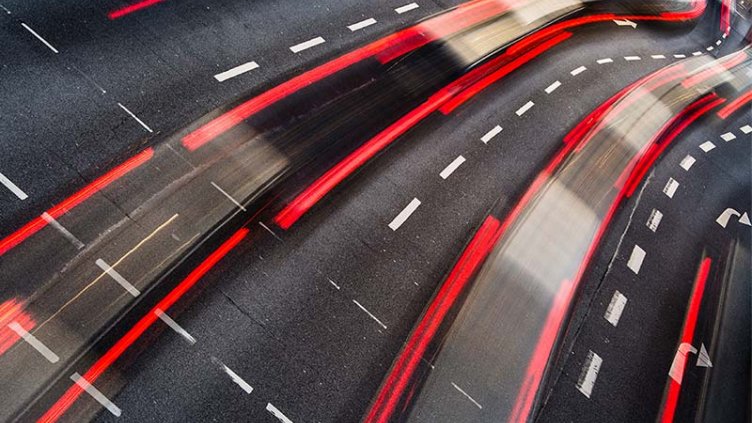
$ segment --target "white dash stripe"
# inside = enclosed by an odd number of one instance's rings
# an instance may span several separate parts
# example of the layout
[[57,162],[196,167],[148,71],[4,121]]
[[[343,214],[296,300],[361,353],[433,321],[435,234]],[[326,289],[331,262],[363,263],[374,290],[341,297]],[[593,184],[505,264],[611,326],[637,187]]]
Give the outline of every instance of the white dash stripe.
[[717,40],[715,44],[717,45],[715,46],[720,46],[722,42],[722,40]]
[[641,57],[637,56],[626,56],[623,58],[627,61],[636,61],[641,60]]
[[332,279],[328,279],[328,280],[330,283],[331,284],[338,290],[342,289],[340,287],[340,286],[335,283]]
[[46,359],[51,363],[55,363],[59,361],[59,357],[36,337],[27,331],[17,322],[14,321],[8,324],[8,327],[15,332]]
[[627,302],[627,298],[623,294],[616,290],[613,295],[611,300],[603,317],[616,328],[624,309]]
[[52,46],[49,42],[42,37],[30,27],[25,23],[21,23],[21,25],[35,37],[43,43],[56,54],[60,53],[59,52],[56,48]]
[[158,308],[153,311],[161,320],[177,333],[185,339],[192,345],[196,343],[196,339],[169,316],[161,309]]
[[654,59],[666,59],[666,56],[661,54],[657,54],[659,55],[651,55],[651,58]]
[[699,56],[703,54],[701,51],[695,51],[697,52],[693,52],[692,55],[695,56]]
[[709,46],[705,49],[708,51],[710,51],[714,50],[714,47],[713,46]]
[[663,190],[664,194],[670,198],[674,198],[673,197],[676,191],[679,186],[679,183],[675,180],[673,178],[669,178],[669,179]]
[[703,143],[698,147],[701,149],[706,153],[712,150],[716,147],[715,144],[710,141],[707,141]]
[[440,176],[442,179],[446,180],[460,165],[464,163],[466,159],[461,155],[453,161],[443,170],[441,171]]
[[214,75],[214,77],[217,81],[222,82],[237,76],[255,69],[260,68],[256,61],[252,61],[240,65],[223,72]]
[[374,18],[370,18],[347,26],[348,29],[353,32],[367,27],[377,23],[377,22]]
[[153,130],[148,126],[139,118],[122,104],[121,103],[117,103],[121,108],[135,120],[146,130],[150,133],[153,133]]
[[297,44],[293,46],[289,47],[292,52],[295,53],[308,49],[321,44],[325,43],[325,39],[322,37],[317,37],[310,40]]
[[526,104],[519,108],[516,112],[517,116],[521,116],[531,108],[535,105],[534,104],[532,101],[528,101]]
[[684,54],[673,54],[674,58],[681,59],[688,57]]
[[752,126],[748,125],[746,125],[739,128],[744,134],[748,134],[752,133]]
[[728,133],[725,133],[720,136],[724,141],[728,142],[733,140],[736,139],[736,135],[730,132],[726,132]]
[[493,138],[497,135],[502,132],[503,128],[498,125],[496,126],[481,137],[481,141],[486,144]]
[[596,61],[598,64],[602,64],[613,63],[613,59],[609,58],[602,58],[604,59],[599,59]]
[[727,32],[726,34],[725,32],[723,35],[722,33],[722,38],[725,40],[728,36]]
[[231,369],[215,357],[211,357],[212,361],[218,365],[231,379],[235,383],[240,386],[243,391],[247,394],[251,394],[254,388],[244,380],[236,373]]
[[414,212],[420,205],[422,203],[415,197],[390,223],[388,226],[394,231],[396,231]]
[[570,74],[573,76],[575,76],[587,70],[588,69],[584,66],[581,66],[571,71]]
[[557,80],[548,86],[545,90],[546,94],[550,94],[554,91],[561,86],[561,82]]
[[688,155],[684,157],[680,163],[680,167],[682,167],[685,171],[689,171],[696,161],[696,160],[693,156],[689,155]]
[[457,385],[453,382],[451,382],[451,383],[455,389],[456,389],[462,394],[466,397],[474,404],[480,409],[482,409],[483,408],[481,404],[480,404],[462,389]]
[[652,232],[656,232],[659,226],[663,216],[662,212],[656,209],[653,209],[650,215],[646,224]]
[[58,222],[54,217],[50,215],[45,211],[41,216],[45,221],[57,230],[67,239],[79,250],[84,249],[85,245],[69,231]]
[[237,201],[229,194],[221,188],[214,182],[212,180],[211,184],[227,198],[234,204],[243,211],[247,211],[243,205],[242,205]]
[[635,245],[633,249],[627,264],[628,268],[634,272],[634,273],[638,275],[647,252],[637,245]]
[[287,417],[278,409],[272,404],[268,403],[266,407],[266,410],[276,417],[279,420],[284,423],[292,423],[292,421]]
[[97,266],[101,269],[119,284],[128,292],[133,296],[136,297],[140,295],[140,291],[126,280],[123,276],[119,273],[103,260],[100,258],[96,260]]
[[583,366],[577,385],[577,389],[588,398],[590,398],[600,369],[602,364],[602,358],[594,352],[590,350]]
[[367,314],[375,321],[384,329],[387,329],[387,326],[382,322],[362,305],[357,301],[353,299],[353,302],[362,310]]
[[394,9],[397,14],[402,14],[415,9],[419,8],[419,5],[416,3],[411,3]]
[[103,406],[112,414],[118,417],[121,415],[121,410],[103,394],[78,373],[75,373],[69,377],[72,380]]
[[21,200],[24,200],[28,198],[28,195],[15,184],[11,180],[1,173],[0,174],[0,182],[18,198]]

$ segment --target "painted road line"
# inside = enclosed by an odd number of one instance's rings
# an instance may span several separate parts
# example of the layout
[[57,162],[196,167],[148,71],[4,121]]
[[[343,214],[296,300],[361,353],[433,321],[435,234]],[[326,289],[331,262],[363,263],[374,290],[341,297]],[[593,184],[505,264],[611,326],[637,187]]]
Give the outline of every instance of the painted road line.
[[752,126],[748,125],[746,125],[739,128],[744,134],[748,134],[752,133]]
[[679,183],[675,180],[673,178],[669,178],[663,190],[664,194],[670,198],[674,198],[673,197],[676,191],[679,186]]
[[482,409],[483,408],[481,404],[480,404],[462,389],[457,385],[453,382],[451,382],[452,386],[471,401],[474,404],[480,409]]
[[266,407],[266,410],[276,417],[279,420],[284,423],[292,423],[292,421],[288,418],[278,409],[272,404],[268,403]]
[[663,215],[659,210],[653,208],[646,224],[651,231],[655,233],[660,225]]
[[627,302],[627,298],[623,294],[616,290],[613,295],[611,300],[603,317],[616,328],[624,309]]
[[446,180],[459,166],[465,162],[465,158],[461,155],[453,161],[439,174],[442,179]]
[[103,394],[78,373],[74,373],[69,378],[78,385],[111,413],[117,417],[121,416],[121,410]]
[[733,133],[729,132],[725,133],[720,136],[724,141],[728,142],[733,140],[737,138],[736,137]]
[[11,180],[1,173],[0,174],[0,182],[18,198],[21,200],[24,200],[28,198],[28,195],[15,184]]
[[255,69],[260,68],[256,61],[252,61],[240,65],[218,74],[214,75],[214,77],[217,81],[222,82],[237,76]]
[[411,3],[394,9],[397,14],[402,14],[415,9],[419,8],[419,5],[416,3]]
[[696,159],[692,156],[688,154],[684,157],[680,163],[680,167],[682,167],[685,171],[689,171],[696,161]]
[[703,54],[701,51],[695,51],[697,52],[693,52],[692,55],[693,56],[699,56]]
[[709,46],[705,49],[708,51],[712,51],[714,48],[713,46]]
[[641,57],[637,56],[626,56],[623,58],[627,61],[637,61],[641,60]]
[[577,389],[588,398],[590,398],[602,363],[602,358],[591,350],[589,351],[577,383]]
[[281,237],[280,237],[271,229],[266,225],[263,222],[259,221],[258,224],[267,231],[275,238],[280,241],[283,241]]
[[15,321],[8,324],[8,327],[21,337],[23,339],[46,359],[51,363],[55,363],[59,361],[59,357],[36,337],[27,331],[17,322]]
[[139,118],[122,104],[121,103],[117,103],[121,109],[122,109],[141,125],[144,129],[150,133],[153,133],[153,130],[148,126]]
[[712,150],[716,147],[715,144],[710,141],[707,141],[705,142],[699,146],[703,151],[707,153],[708,152]]
[[212,180],[211,185],[213,186],[228,199],[239,208],[243,211],[245,212],[247,211],[245,207],[236,200],[229,194],[221,188],[214,182]]
[[163,310],[157,308],[153,311],[158,317],[172,329],[181,336],[189,343],[192,345],[196,343],[196,339],[176,322],[166,314]]
[[387,326],[382,322],[362,305],[357,301],[353,299],[353,302],[362,310],[375,321],[384,329],[387,329]]
[[25,23],[21,23],[21,25],[35,37],[40,41],[43,43],[51,50],[56,54],[60,53],[59,52],[56,48],[52,46],[49,42],[42,37],[30,27]]
[[550,94],[554,91],[559,87],[561,86],[561,82],[557,80],[548,86],[545,90],[546,94]]
[[369,18],[351,25],[347,26],[348,29],[353,32],[367,27],[375,24],[378,22],[373,18]]
[[718,39],[720,40],[717,40],[715,44],[717,45],[715,46],[720,46],[722,42],[722,40]]
[[673,54],[674,58],[681,59],[688,57],[684,54]]
[[570,74],[573,76],[575,76],[587,70],[588,69],[584,66],[581,66],[571,71]]
[[646,253],[642,248],[637,245],[635,245],[633,249],[629,259],[626,266],[636,274],[639,274],[639,272],[643,263]]
[[340,290],[341,289],[339,285],[335,283],[332,279],[328,278],[328,280],[332,286],[333,285],[337,290]]
[[526,104],[519,108],[516,112],[517,116],[521,116],[531,108],[535,105],[534,104],[532,101],[528,101]]
[[221,368],[231,379],[235,383],[247,394],[251,394],[254,388],[249,384],[236,373],[217,358],[212,356],[211,360]]
[[57,221],[54,217],[50,215],[45,211],[41,216],[44,220],[59,232],[75,246],[79,250],[83,249],[86,246],[77,238]]
[[481,141],[485,144],[486,144],[493,138],[497,135],[502,132],[503,128],[498,125],[496,126],[481,137]]
[[388,226],[394,231],[396,231],[414,212],[420,205],[422,203],[415,197],[390,223]]
[[605,58],[601,59],[598,59],[596,62],[596,63],[601,64],[613,63],[613,59],[609,58]]
[[136,297],[140,295],[140,291],[135,287],[131,284],[120,274],[103,260],[100,258],[96,260],[97,266],[101,269],[117,282],[128,292],[133,296]]
[[666,59],[666,56],[661,54],[657,54],[659,55],[651,55],[651,58],[654,59]]
[[321,37],[317,37],[310,40],[297,44],[288,48],[294,53],[297,53],[313,47],[321,44],[325,43],[325,39]]

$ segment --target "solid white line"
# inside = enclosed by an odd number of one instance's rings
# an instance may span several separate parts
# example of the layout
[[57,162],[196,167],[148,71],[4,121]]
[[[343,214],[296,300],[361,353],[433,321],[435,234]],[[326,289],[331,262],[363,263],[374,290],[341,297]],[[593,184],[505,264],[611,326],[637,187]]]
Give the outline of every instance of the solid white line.
[[96,260],[97,266],[101,269],[117,282],[128,292],[133,296],[136,297],[140,295],[140,291],[135,287],[131,284],[120,274],[103,260],[100,258]]
[[59,357],[37,338],[26,330],[17,322],[15,321],[8,324],[8,327],[15,332],[46,359],[53,364],[59,361]]
[[744,134],[748,134],[752,133],[752,126],[748,125],[746,125],[739,128]]
[[603,317],[616,328],[624,309],[627,302],[627,298],[623,294],[616,290],[613,295],[611,300]]
[[676,191],[679,186],[679,183],[675,180],[673,178],[669,178],[663,190],[664,194],[670,198],[674,198],[673,197]]
[[517,116],[521,116],[531,108],[535,105],[534,104],[532,101],[528,101],[526,104],[519,108],[516,112]]
[[382,327],[382,328],[387,329],[387,326],[383,323],[363,306],[357,301],[353,299],[353,302],[361,309],[366,313]]
[[245,212],[247,211],[244,206],[243,206],[230,195],[221,188],[214,182],[211,182],[212,185],[226,197],[234,204],[243,211]]
[[151,133],[153,133],[153,130],[148,126],[140,119],[133,113],[122,104],[121,103],[117,103],[122,109],[134,119],[146,130]]
[[1,173],[0,174],[0,182],[17,197],[21,200],[24,200],[28,198],[28,195],[15,184],[11,180]]
[[637,56],[626,56],[623,58],[627,61],[636,61],[641,60],[641,57]]
[[275,232],[266,225],[263,222],[259,221],[259,225],[275,237],[277,240],[282,241],[283,241]]
[[340,286],[335,283],[332,279],[328,279],[329,282],[338,290],[342,289],[340,287]]
[[584,66],[581,66],[571,71],[570,74],[573,76],[575,76],[587,70],[588,69]]
[[486,144],[493,138],[497,135],[502,132],[503,128],[498,125],[496,126],[481,137],[481,141]]
[[660,224],[661,221],[663,216],[662,212],[656,209],[652,209],[651,213],[647,222],[647,226],[652,232],[656,232],[657,229]]
[[391,222],[388,226],[394,231],[396,231],[411,215],[420,205],[422,203],[415,197]]
[[25,23],[21,23],[22,26],[34,36],[43,43],[56,54],[60,52],[48,42]]
[[259,66],[256,61],[252,61],[240,65],[218,74],[214,75],[214,77],[217,81],[221,82],[250,71],[259,68]]
[[272,404],[268,403],[266,407],[267,412],[268,411],[283,423],[292,423],[292,421],[288,418],[278,409]]
[[684,157],[680,163],[680,167],[682,167],[685,171],[689,171],[690,169],[696,161],[696,159],[692,156],[688,154]]
[[396,13],[401,14],[405,13],[412,10],[419,8],[419,5],[416,3],[411,3],[394,9]]
[[75,373],[70,376],[71,379],[111,413],[117,417],[121,416],[121,410],[103,394],[78,373]]
[[546,94],[550,94],[554,91],[559,87],[561,86],[561,82],[557,80],[548,86],[545,90]]
[[347,28],[353,32],[367,27],[377,23],[377,21],[373,18],[369,18],[351,25],[347,26]]
[[628,268],[634,272],[634,273],[638,275],[647,252],[637,245],[635,245],[633,249],[627,264]]
[[657,55],[651,55],[651,58],[654,59],[666,59],[666,56],[661,54]]
[[708,152],[712,150],[716,147],[715,144],[710,141],[707,141],[705,142],[699,146],[703,151],[707,153]]
[[577,384],[577,389],[588,398],[591,396],[603,359],[591,350],[590,350],[584,365]]
[[218,359],[215,357],[211,357],[211,360],[222,368],[222,369],[231,379],[235,383],[240,386],[243,391],[247,394],[251,394],[254,388],[244,380],[236,373]]
[[684,54],[673,54],[674,58],[681,59],[688,57]]
[[474,399],[462,389],[457,385],[453,382],[451,382],[451,383],[455,389],[456,389],[465,396],[472,402],[480,409],[484,408]]
[[292,52],[296,53],[324,43],[325,39],[321,37],[317,37],[312,39],[298,44],[293,46],[289,47]]
[[736,137],[733,133],[729,132],[725,133],[720,136],[724,141],[728,142],[733,140],[737,138]]
[[697,52],[693,52],[692,55],[695,56],[699,56],[703,54],[701,51],[695,51]]
[[609,58],[602,58],[604,59],[599,59],[596,61],[598,64],[602,64],[613,63],[613,59]]
[[465,162],[465,158],[461,155],[453,161],[443,170],[441,171],[440,176],[442,179],[446,180],[459,166]]
[[153,311],[158,317],[172,329],[181,336],[188,341],[192,345],[196,343],[196,339],[176,322],[170,317],[161,309],[158,308]]
[[49,224],[57,230],[65,237],[79,250],[83,249],[85,246],[83,243],[64,227],[53,217],[46,212],[45,212],[40,216]]

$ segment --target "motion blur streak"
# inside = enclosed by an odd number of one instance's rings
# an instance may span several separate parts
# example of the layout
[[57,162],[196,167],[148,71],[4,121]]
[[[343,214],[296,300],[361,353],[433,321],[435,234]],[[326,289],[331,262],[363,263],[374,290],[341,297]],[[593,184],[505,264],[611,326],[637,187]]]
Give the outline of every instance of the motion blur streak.
[[[212,253],[166,296],[144,316],[96,362],[83,376],[89,383],[93,383],[158,319],[157,310],[165,312],[176,302],[241,241],[248,235],[249,229],[243,228],[234,234]],[[70,407],[84,391],[78,384],[73,384],[65,393],[43,416],[39,418],[38,422],[53,422],[58,420]]]
[[731,14],[733,5],[732,4],[732,0],[721,0],[721,8],[720,29],[724,35],[728,35],[731,30]]
[[717,114],[721,119],[725,119],[734,113],[742,107],[752,102],[752,90],[748,91],[731,102],[718,111]]
[[113,11],[107,14],[110,20],[114,20],[145,8],[149,7],[158,3],[160,3],[165,0],[144,0],[133,4]]
[[20,339],[19,335],[8,327],[10,323],[15,322],[29,332],[36,324],[33,318],[24,311],[24,303],[17,299],[10,299],[0,304],[0,356],[9,349]]
[[747,56],[744,51],[740,51],[716,62],[711,63],[707,68],[695,74],[683,81],[682,85],[686,88],[690,88],[698,84],[702,83],[715,76],[727,71],[745,60]]

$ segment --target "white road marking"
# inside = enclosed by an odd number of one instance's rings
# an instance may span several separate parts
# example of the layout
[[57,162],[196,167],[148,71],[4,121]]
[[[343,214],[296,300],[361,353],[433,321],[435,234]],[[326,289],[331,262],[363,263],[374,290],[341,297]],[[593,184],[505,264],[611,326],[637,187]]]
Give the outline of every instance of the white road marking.
[[347,26],[347,28],[353,32],[367,27],[377,23],[377,21],[373,18],[369,18],[351,25]]
[[453,382],[451,382],[451,383],[456,390],[457,390],[466,397],[474,404],[480,409],[482,409],[483,408],[481,404],[480,404],[462,389],[457,385]]
[[712,51],[714,48],[713,46],[709,46],[705,49],[708,51]]
[[271,234],[273,235],[273,237],[280,241],[283,241],[275,232],[262,222],[260,221],[259,220],[258,224],[267,231]]
[[395,232],[414,212],[420,205],[422,203],[416,197],[387,225]]
[[221,188],[214,182],[212,180],[211,184],[227,198],[234,204],[243,211],[245,212],[247,211],[245,207],[236,200],[229,194]]
[[367,314],[375,321],[384,329],[387,329],[387,326],[382,322],[362,305],[357,301],[353,299],[353,302],[362,310]]
[[310,40],[297,44],[288,48],[294,53],[297,53],[313,47],[321,44],[325,43],[325,39],[321,37],[317,37]]
[[743,214],[736,210],[731,208],[727,208],[722,212],[716,220],[717,223],[725,229],[732,215],[739,217],[739,223],[744,224],[748,226],[752,226],[748,215],[745,211]]
[[117,103],[121,109],[122,109],[141,125],[144,129],[150,133],[153,133],[153,130],[148,126],[139,118],[122,104],[121,103]]
[[685,171],[689,171],[696,161],[696,159],[692,156],[688,154],[684,157],[680,163],[680,167],[682,167]]
[[161,309],[158,308],[153,311],[161,320],[177,333],[185,339],[192,345],[196,343],[196,339],[176,322],[170,317]]
[[623,19],[625,20],[613,20],[613,22],[617,24],[619,26],[631,26],[634,30],[637,26],[637,23],[634,22],[627,19]]
[[328,278],[328,281],[338,290],[342,289],[340,287],[340,286],[336,284],[333,280]]
[[250,71],[259,68],[259,66],[256,61],[252,61],[240,65],[218,74],[214,75],[214,77],[217,81],[221,82]]
[[679,186],[679,183],[675,180],[673,178],[669,178],[663,190],[664,194],[670,198],[674,198],[673,197],[676,191]]
[[550,94],[554,91],[559,87],[561,86],[561,82],[557,80],[548,86],[545,90],[546,94]]
[[394,9],[397,14],[402,14],[415,9],[419,8],[419,5],[416,3],[411,3]]
[[683,378],[687,356],[688,353],[696,353],[697,349],[689,343],[683,341],[679,346],[672,362],[669,372],[669,376],[677,383],[681,385]]
[[627,61],[637,61],[641,60],[641,57],[639,56],[626,56],[623,58]]
[[46,359],[51,363],[55,363],[59,361],[59,357],[51,350],[32,334],[26,331],[18,322],[14,321],[8,324],[8,327],[15,332]]
[[97,266],[101,269],[117,282],[129,293],[136,298],[139,294],[140,296],[140,291],[126,280],[123,276],[119,273],[103,260],[100,258],[96,260]]
[[722,40],[717,40],[715,44],[717,45],[715,46],[720,46],[722,42]]
[[267,412],[268,411],[283,423],[292,423],[292,421],[288,418],[278,409],[272,404],[268,403],[266,407]]
[[744,134],[748,134],[752,133],[752,126],[748,125],[746,125],[739,128]]
[[661,222],[663,215],[659,210],[653,209],[646,224],[652,232],[656,232]]
[[688,57],[684,54],[673,54],[674,58],[681,59]]
[[635,245],[633,249],[627,264],[627,267],[631,270],[636,274],[639,274],[639,272],[643,263],[646,253],[639,245]]
[[692,55],[695,56],[699,56],[703,54],[701,51],[695,51],[697,52],[693,52]]
[[211,357],[211,360],[219,366],[231,379],[235,383],[240,386],[243,391],[247,394],[251,394],[254,388],[244,380],[236,373],[218,359],[215,357]]
[[713,367],[708,353],[706,348],[703,343],[701,343],[701,347],[698,353],[698,357],[697,359],[696,366],[701,367]]
[[720,136],[724,141],[728,142],[733,140],[737,138],[736,137],[733,133],[729,132],[725,133]]
[[15,184],[11,180],[1,173],[0,174],[0,182],[18,198],[21,200],[24,200],[28,198],[28,195]]
[[98,402],[108,410],[112,414],[118,417],[122,414],[121,409],[113,403],[103,394],[78,373],[74,373],[69,378],[83,389]]
[[526,104],[519,108],[516,112],[517,116],[521,116],[531,108],[535,105],[534,104],[532,101],[528,101]]
[[464,163],[466,159],[461,155],[453,161],[443,170],[441,171],[440,176],[442,179],[446,180],[460,165]]
[[710,141],[707,141],[705,142],[699,146],[703,151],[707,153],[708,152],[712,150],[716,147],[715,144]]
[[603,317],[616,328],[624,309],[627,302],[627,298],[620,292],[616,290],[613,295],[611,300]]
[[571,71],[570,74],[573,76],[575,76],[587,70],[588,69],[584,66],[581,66]]
[[60,53],[59,52],[56,48],[52,46],[49,42],[42,37],[30,27],[25,23],[21,23],[21,25],[35,37],[43,43],[56,54]]
[[596,62],[599,64],[613,63],[613,59],[609,58],[604,58],[602,59],[598,59]]
[[45,211],[41,216],[45,221],[57,230],[67,239],[79,250],[83,249],[85,246],[83,243],[64,227],[52,216]]
[[502,132],[503,128],[498,125],[496,126],[481,137],[481,141],[485,144],[486,144],[493,138],[497,135]]
[[722,38],[725,40],[728,36],[727,32],[726,34],[725,32],[723,35],[722,33]]
[[602,358],[591,350],[589,351],[577,383],[577,389],[588,398],[590,398],[602,363]]
[[11,11],[1,4],[0,5],[0,9],[1,9],[6,12],[7,15],[11,15],[12,14]]
[[651,58],[654,59],[666,59],[666,56],[662,54],[657,54],[659,55],[651,55]]

